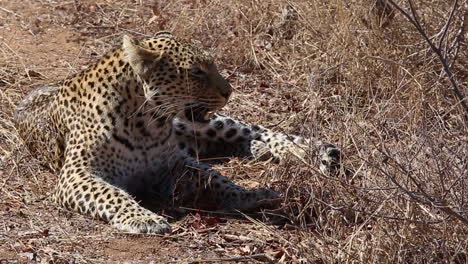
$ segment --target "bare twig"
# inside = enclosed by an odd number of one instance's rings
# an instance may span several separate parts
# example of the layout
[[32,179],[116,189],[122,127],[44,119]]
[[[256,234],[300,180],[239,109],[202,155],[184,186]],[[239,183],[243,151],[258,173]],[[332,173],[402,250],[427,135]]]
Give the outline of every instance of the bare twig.
[[[445,38],[447,35],[450,26],[451,20],[452,22],[453,17],[458,5],[458,0],[455,0],[454,3],[448,18],[447,21],[443,27],[443,32],[441,37],[440,38],[438,48],[441,49]],[[445,54],[445,59],[447,55],[448,54]]]
[[[424,39],[428,44],[432,50],[437,56],[442,66],[444,71],[448,78],[451,84],[452,89],[454,93],[459,100],[460,105],[462,106],[465,112],[465,119],[468,120],[468,104],[466,103],[466,99],[459,86],[457,81],[450,68],[447,62],[446,56],[442,52],[440,45],[437,47],[428,36],[425,31],[422,27],[418,19],[417,13],[412,0],[406,0],[408,1],[411,14],[410,14],[392,0],[387,1],[395,8],[415,26],[417,30]],[[445,25],[444,33],[441,38],[441,41],[445,36],[447,31],[453,15],[454,9],[458,7],[458,0],[455,0],[453,8]]]
[[419,197],[416,193],[409,190],[398,182],[396,178],[380,168],[377,169],[380,171],[390,179],[392,183],[399,187],[399,189],[405,193],[415,201],[419,203],[428,205],[435,208],[439,209],[449,215],[459,220],[463,223],[468,225],[468,219],[459,213],[453,210],[449,207],[442,201],[438,201],[426,192],[424,190],[420,183],[416,178],[412,176],[412,173],[402,166],[402,164],[396,161],[391,155],[387,154],[389,151],[378,149],[387,159],[391,160],[396,164],[396,168],[403,172],[408,178],[419,190],[418,194],[424,198]]
[[[452,54],[452,50],[453,51],[453,55],[449,66],[450,70],[452,68],[458,56],[460,44],[461,41],[466,27],[465,25],[466,21],[466,17],[468,12],[466,12],[461,15],[459,28],[455,35],[454,39],[450,47],[446,47],[446,51],[445,54]],[[464,9],[468,11],[468,2],[465,2]]]

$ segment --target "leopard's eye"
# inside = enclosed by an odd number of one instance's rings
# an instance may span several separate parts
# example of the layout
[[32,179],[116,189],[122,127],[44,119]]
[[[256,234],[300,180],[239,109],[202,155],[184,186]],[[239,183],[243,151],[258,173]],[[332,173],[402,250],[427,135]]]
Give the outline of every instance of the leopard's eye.
[[191,70],[191,74],[196,77],[201,77],[205,76],[206,72],[201,69],[202,68],[196,67]]

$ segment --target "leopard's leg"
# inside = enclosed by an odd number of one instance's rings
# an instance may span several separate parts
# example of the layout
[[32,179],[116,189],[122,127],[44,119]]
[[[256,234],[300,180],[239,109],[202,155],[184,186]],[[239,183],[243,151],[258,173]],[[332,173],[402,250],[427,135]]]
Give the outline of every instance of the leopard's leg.
[[201,157],[216,157],[221,155],[243,157],[272,157],[280,161],[295,158],[302,160],[309,153],[315,154],[318,160],[318,167],[324,172],[331,172],[336,170],[340,165],[341,152],[335,145],[314,139],[309,139],[298,136],[275,132],[261,126],[250,124],[225,116],[216,113],[210,120],[205,123],[200,123],[179,119],[174,119],[174,127],[176,135],[179,137],[181,147],[187,149],[190,155],[197,154]]
[[183,119],[174,118],[173,125],[177,139],[180,143],[179,148],[194,157],[201,158],[214,158],[237,157],[243,157],[248,158],[252,157],[251,144],[251,139],[258,135],[250,134],[253,128],[249,127],[243,131],[244,135],[242,135],[242,128],[239,123],[232,119],[225,118],[221,115],[215,114],[215,116],[205,123],[197,122],[193,122]]
[[176,189],[182,189],[179,191],[191,201],[195,201],[199,197],[207,195],[215,200],[218,208],[228,210],[250,210],[255,209],[264,204],[271,204],[279,194],[272,190],[262,188],[249,190],[234,183],[219,172],[211,167],[207,163],[200,162],[191,157],[186,156],[180,159],[184,165],[186,173],[179,175],[179,182],[182,182],[183,186],[177,186]]
[[136,200],[124,190],[117,187],[106,182],[98,176],[99,172],[93,171],[89,166],[91,162],[83,151],[85,147],[78,145],[67,146],[65,162],[60,174],[60,178],[58,187],[54,197],[55,201],[60,205],[71,210],[100,219],[110,223],[114,227],[125,232],[134,233],[151,233],[156,234],[171,233],[171,228],[165,218],[154,213],[140,206]]

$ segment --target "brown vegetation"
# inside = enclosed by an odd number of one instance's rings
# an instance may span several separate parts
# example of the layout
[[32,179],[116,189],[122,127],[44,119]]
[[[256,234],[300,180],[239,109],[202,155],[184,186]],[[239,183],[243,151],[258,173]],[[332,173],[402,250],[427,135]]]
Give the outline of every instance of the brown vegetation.
[[[465,111],[438,57],[409,21],[384,0],[221,1],[215,0],[158,1],[155,5],[145,1],[58,1],[54,0],[28,1],[3,0],[0,6],[0,260],[41,261],[54,263],[161,262],[247,261],[297,263],[466,263],[468,259],[468,124]],[[138,37],[149,36],[160,30],[171,31],[181,37],[198,43],[216,55],[219,67],[233,85],[236,94],[224,112],[235,117],[291,133],[317,137],[342,147],[346,166],[356,172],[348,177],[330,178],[307,166],[295,163],[280,166],[269,163],[236,160],[217,166],[224,174],[245,185],[267,185],[285,194],[280,208],[264,212],[263,217],[252,215],[235,216],[178,208],[187,212],[173,221],[175,233],[166,238],[120,234],[103,223],[55,208],[48,199],[57,178],[43,170],[24,148],[18,138],[12,123],[13,106],[34,87],[54,82],[82,69],[111,47],[120,44],[122,33]],[[452,16],[453,0],[422,0],[415,3],[419,21],[430,40],[439,45],[461,94],[468,95],[467,2],[461,0]],[[407,11],[407,1],[396,1]],[[449,29],[443,28],[451,15]]]

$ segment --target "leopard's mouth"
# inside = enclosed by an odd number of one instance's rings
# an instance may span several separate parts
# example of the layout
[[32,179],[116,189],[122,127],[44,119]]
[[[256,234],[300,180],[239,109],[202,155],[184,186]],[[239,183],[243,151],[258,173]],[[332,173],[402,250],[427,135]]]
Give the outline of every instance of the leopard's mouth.
[[209,109],[205,106],[194,106],[188,105],[185,109],[184,113],[186,118],[191,121],[204,123],[209,122],[209,120],[213,117],[214,113],[214,112]]

